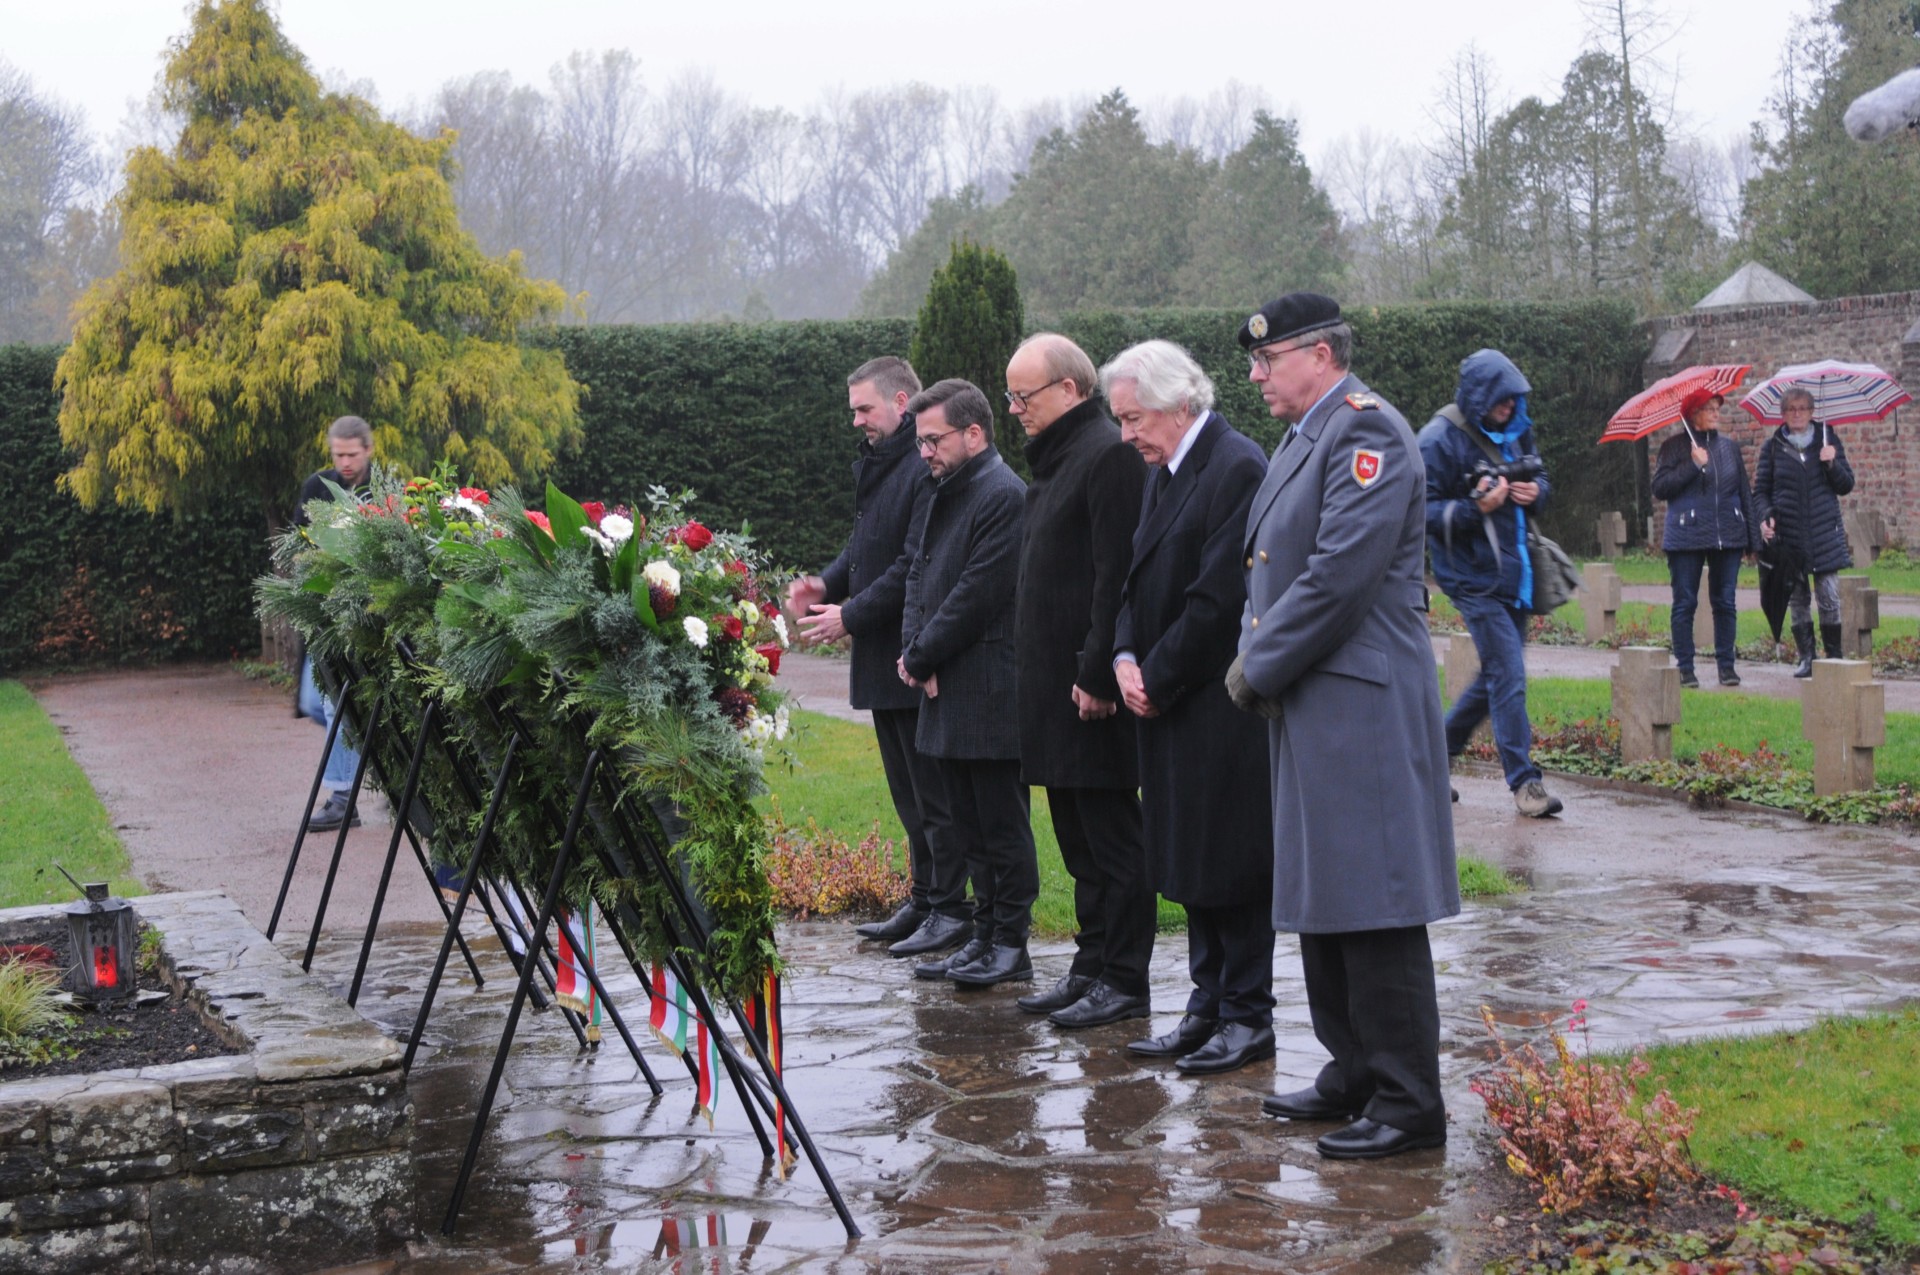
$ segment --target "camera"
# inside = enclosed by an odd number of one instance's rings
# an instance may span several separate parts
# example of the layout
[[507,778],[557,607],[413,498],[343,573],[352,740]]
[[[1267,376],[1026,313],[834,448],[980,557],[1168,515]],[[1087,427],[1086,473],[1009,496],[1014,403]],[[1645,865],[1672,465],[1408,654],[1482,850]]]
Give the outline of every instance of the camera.
[[1494,484],[1503,479],[1510,483],[1533,482],[1545,473],[1545,464],[1538,455],[1527,454],[1512,460],[1498,463],[1485,459],[1476,460],[1471,474],[1470,487],[1477,491],[1484,480]]

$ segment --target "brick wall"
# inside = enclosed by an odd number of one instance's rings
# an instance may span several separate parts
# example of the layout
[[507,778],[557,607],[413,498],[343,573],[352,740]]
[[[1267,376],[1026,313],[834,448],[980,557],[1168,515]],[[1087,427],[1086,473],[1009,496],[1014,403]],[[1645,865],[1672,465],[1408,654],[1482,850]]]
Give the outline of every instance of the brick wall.
[[[1754,366],[1745,385],[1750,388],[1786,365],[1828,358],[1874,363],[1894,374],[1916,395],[1916,404],[1897,410],[1884,420],[1839,427],[1858,484],[1842,508],[1877,511],[1885,518],[1891,542],[1920,547],[1920,292],[1903,292],[1803,303],[1769,304],[1668,316],[1648,323],[1653,355],[1645,366],[1645,384],[1694,364],[1749,363]],[[1741,443],[1751,480],[1756,449],[1772,427],[1762,426],[1737,405],[1737,393],[1722,412],[1721,428]],[[1650,440],[1650,460],[1666,436],[1664,431]],[[1664,506],[1655,501],[1655,535],[1664,516]]]

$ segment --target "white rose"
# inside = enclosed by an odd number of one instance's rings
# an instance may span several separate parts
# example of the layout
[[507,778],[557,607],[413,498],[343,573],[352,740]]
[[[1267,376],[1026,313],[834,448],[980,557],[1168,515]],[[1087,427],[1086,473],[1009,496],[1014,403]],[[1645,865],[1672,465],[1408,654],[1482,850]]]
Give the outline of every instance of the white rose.
[[[649,584],[661,587],[668,595],[678,597],[680,590],[680,574],[676,568],[661,559],[647,563],[642,574]],[[704,644],[704,623],[702,629],[702,644]]]
[[628,540],[633,535],[634,525],[630,519],[617,514],[606,514],[601,520],[599,529],[611,543],[617,546]]
[[688,617],[683,620],[683,628],[689,640],[697,647],[705,648],[708,644],[709,632],[707,623],[703,620],[696,617]]

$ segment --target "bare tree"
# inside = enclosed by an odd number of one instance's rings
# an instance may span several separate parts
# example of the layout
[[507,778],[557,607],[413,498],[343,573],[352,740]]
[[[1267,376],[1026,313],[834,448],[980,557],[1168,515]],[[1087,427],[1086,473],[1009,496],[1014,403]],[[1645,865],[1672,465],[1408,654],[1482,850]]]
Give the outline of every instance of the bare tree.
[[97,216],[103,170],[80,111],[37,92],[29,76],[0,61],[0,341],[57,340],[67,336],[66,311],[90,277],[90,255],[69,256],[85,244],[79,219]]
[[914,83],[899,87],[860,93],[853,101],[853,116],[864,168],[869,228],[881,252],[891,251],[906,239],[924,218],[930,199],[949,190],[946,157],[947,94],[928,85]]

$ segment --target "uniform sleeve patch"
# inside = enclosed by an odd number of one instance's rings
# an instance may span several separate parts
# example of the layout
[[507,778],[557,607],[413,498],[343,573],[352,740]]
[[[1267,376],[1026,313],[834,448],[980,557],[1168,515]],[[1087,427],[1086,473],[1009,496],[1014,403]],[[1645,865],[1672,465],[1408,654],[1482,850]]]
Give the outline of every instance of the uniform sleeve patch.
[[1356,391],[1345,396],[1346,403],[1357,410],[1368,410],[1380,407],[1379,400],[1370,394]]
[[1356,483],[1363,489],[1370,487],[1379,479],[1383,470],[1383,453],[1367,449],[1356,449],[1353,456],[1351,472]]

